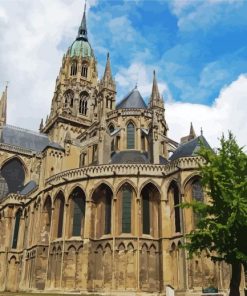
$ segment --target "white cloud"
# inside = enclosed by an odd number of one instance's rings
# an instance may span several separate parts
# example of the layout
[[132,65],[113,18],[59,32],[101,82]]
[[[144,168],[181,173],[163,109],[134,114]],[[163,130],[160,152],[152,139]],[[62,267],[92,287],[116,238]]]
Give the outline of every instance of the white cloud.
[[178,102],[169,102],[166,105],[166,117],[169,127],[170,127],[169,136],[176,139],[178,141],[183,136],[187,135],[189,131],[190,122],[192,122],[198,135],[200,132],[200,128],[202,127],[206,138],[213,147],[218,147],[218,139],[221,137],[222,133],[227,134],[230,129],[236,137],[239,145],[247,145],[247,122],[246,118],[247,106],[247,75],[244,74],[239,76],[237,80],[234,81],[229,85],[223,88],[212,106],[208,106],[199,104],[195,104]]
[[[34,0],[36,1],[24,0],[13,1],[5,0],[0,0],[0,34],[1,38],[0,47],[0,92],[3,88],[4,81],[9,80],[8,119],[8,123],[34,129],[38,128],[41,117],[45,117],[49,110],[56,79],[64,52],[76,36],[83,12],[83,1],[79,0],[62,1],[60,0]],[[97,0],[90,0],[87,7],[97,4]]]

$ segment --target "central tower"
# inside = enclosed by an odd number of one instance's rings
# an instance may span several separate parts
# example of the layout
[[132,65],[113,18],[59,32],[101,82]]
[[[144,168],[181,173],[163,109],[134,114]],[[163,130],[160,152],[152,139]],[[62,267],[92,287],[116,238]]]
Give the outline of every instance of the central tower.
[[71,138],[76,138],[83,130],[87,128],[97,119],[98,113],[97,107],[98,83],[97,62],[92,48],[89,42],[88,38],[86,18],[86,3],[81,23],[79,27],[77,36],[75,40],[69,48],[63,58],[59,74],[56,80],[55,92],[52,101],[50,114],[47,118],[45,124],[41,123],[40,130],[48,135],[54,141],[63,144],[65,137],[69,134]]

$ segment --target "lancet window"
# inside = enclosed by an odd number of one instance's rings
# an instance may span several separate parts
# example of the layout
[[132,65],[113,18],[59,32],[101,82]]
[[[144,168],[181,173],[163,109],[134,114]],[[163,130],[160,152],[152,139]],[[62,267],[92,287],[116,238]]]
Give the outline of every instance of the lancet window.
[[87,115],[88,107],[88,100],[89,96],[87,92],[83,92],[80,94],[79,109],[79,113],[86,116]]
[[[203,190],[201,184],[200,180],[198,179],[192,183],[192,199],[199,202],[203,202],[204,200]],[[200,213],[195,213],[194,211],[194,226],[196,227],[201,217]]]
[[16,249],[18,244],[18,238],[19,234],[20,222],[22,214],[22,211],[20,210],[18,210],[15,217],[15,223],[13,235],[12,246],[13,249]]
[[132,195],[133,195],[131,187],[129,185],[125,185],[122,190],[122,233],[130,233],[131,231],[131,211]]
[[72,61],[71,68],[71,76],[75,76],[77,73],[77,63],[75,60],[73,63]]
[[87,65],[82,65],[81,74],[81,76],[87,78],[88,74],[88,69]]
[[135,149],[135,127],[133,123],[131,121],[127,126],[127,149]]
[[78,187],[74,189],[71,195],[71,202],[72,230],[72,236],[81,236],[83,231],[84,222],[85,212],[85,195],[83,191]]

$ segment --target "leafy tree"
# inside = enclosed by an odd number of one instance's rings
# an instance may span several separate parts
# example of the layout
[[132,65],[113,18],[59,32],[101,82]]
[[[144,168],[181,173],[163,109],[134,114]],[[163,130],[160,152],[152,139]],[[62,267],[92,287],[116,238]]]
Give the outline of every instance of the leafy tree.
[[184,246],[188,251],[191,258],[194,254],[198,255],[203,251],[214,261],[224,261],[232,266],[232,274],[230,284],[230,296],[240,296],[239,288],[241,280],[241,269],[242,265],[247,266],[247,157],[242,148],[239,147],[233,135],[229,132],[228,139],[222,136],[221,141],[221,146],[216,152],[202,145],[198,154],[204,159],[204,164],[200,166],[201,181],[204,189],[210,198],[209,204],[204,204],[200,202],[184,203],[181,207],[192,207],[195,212],[199,214],[200,220],[198,221],[196,229],[189,233]]

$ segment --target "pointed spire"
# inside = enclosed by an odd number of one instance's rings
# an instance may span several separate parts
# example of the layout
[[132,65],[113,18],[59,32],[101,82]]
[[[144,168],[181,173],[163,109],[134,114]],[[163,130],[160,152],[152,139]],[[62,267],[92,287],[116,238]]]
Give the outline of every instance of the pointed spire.
[[115,87],[115,82],[112,76],[111,65],[110,60],[110,56],[108,52],[107,54],[107,60],[105,70],[103,77],[101,81],[101,85],[103,88],[107,88],[112,90],[115,91],[116,85]]
[[7,95],[8,85],[6,85],[5,90],[2,95],[0,102],[0,125],[4,125],[6,124],[7,116]]
[[86,16],[86,0],[85,0],[84,11],[82,19],[81,24],[78,31],[77,40],[81,40],[88,41],[87,31]]
[[160,94],[158,87],[157,79],[156,78],[156,73],[154,69],[153,74],[153,81],[152,92],[150,100],[150,107],[152,107],[156,106],[160,107],[160,102],[162,102]]
[[110,58],[109,51],[107,54],[107,60],[104,74],[103,79],[104,80],[112,80],[112,74],[111,69]]
[[194,130],[194,128],[192,122],[191,123],[190,128],[189,139],[193,139],[196,138],[196,134]]

